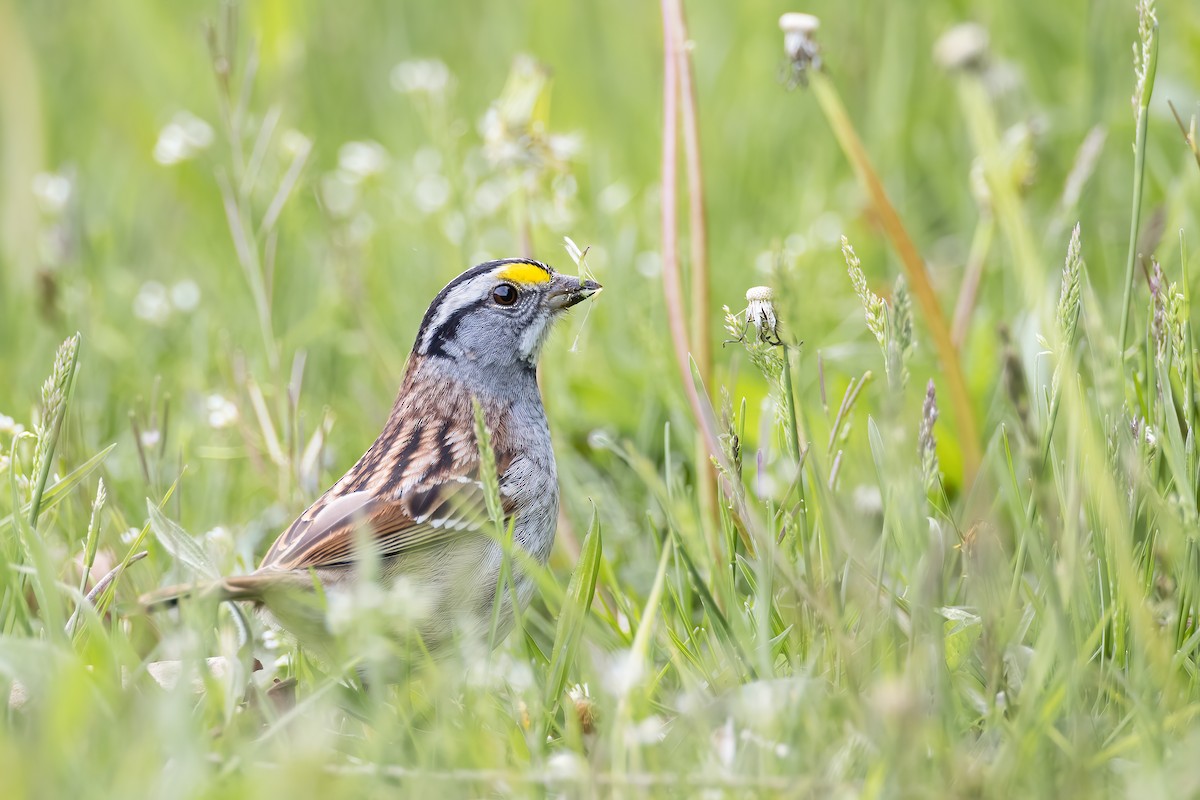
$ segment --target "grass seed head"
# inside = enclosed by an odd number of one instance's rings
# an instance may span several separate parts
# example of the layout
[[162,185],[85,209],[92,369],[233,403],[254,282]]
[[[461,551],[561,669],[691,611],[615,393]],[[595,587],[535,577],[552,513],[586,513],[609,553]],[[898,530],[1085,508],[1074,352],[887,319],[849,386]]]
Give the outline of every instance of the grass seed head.
[[1151,70],[1152,48],[1158,25],[1154,0],[1138,0],[1137,9],[1139,19],[1138,32],[1138,39],[1133,46],[1135,77],[1135,88],[1131,101],[1136,119],[1143,104],[1147,80]]

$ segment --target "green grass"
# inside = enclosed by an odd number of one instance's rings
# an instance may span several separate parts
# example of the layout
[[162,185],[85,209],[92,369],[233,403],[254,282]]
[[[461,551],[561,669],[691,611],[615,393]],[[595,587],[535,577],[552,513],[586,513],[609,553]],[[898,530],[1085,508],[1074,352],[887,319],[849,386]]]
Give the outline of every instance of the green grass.
[[[0,563],[0,697],[17,685],[0,728],[0,786],[5,797],[373,797],[426,791],[453,796],[691,796],[1196,796],[1200,732],[1200,484],[1191,293],[1200,264],[1200,170],[1168,107],[1200,114],[1200,13],[1186,0],[1159,3],[1156,72],[1141,123],[1130,103],[1138,13],[1126,2],[816,3],[826,75],[809,88],[786,89],[777,2],[686,3],[704,178],[711,308],[701,310],[714,360],[691,403],[672,341],[668,309],[661,276],[662,28],[657,4],[551,2],[327,3],[73,4],[0,0]],[[253,617],[200,601],[151,619],[134,612],[137,595],[173,581],[251,569],[275,535],[369,445],[388,413],[421,314],[440,286],[475,260],[531,252],[568,271],[567,235],[606,290],[556,333],[540,368],[564,495],[558,545],[534,602],[498,650],[402,672],[396,685],[357,678],[406,664],[418,645],[399,635],[421,600],[396,593],[329,610],[347,645],[331,660],[294,650]],[[787,350],[752,341],[723,347],[722,304],[740,313],[747,287],[770,284]],[[992,56],[985,73],[947,74],[930,55],[940,33],[966,19],[988,26]],[[397,92],[417,58],[443,61],[454,80],[438,92]],[[943,338],[972,260],[983,270],[961,342]],[[177,164],[166,129],[182,110],[205,122]],[[525,115],[538,125],[515,163],[496,156]],[[715,420],[720,478],[712,482],[696,410]],[[679,250],[690,293],[685,167],[680,161]],[[841,249],[844,234],[860,262],[865,282],[853,285]],[[875,176],[898,214],[892,219],[861,179]],[[855,165],[844,155],[848,123],[864,147]],[[295,678],[295,704],[271,688],[274,679]],[[922,303],[922,265],[943,323]],[[1099,128],[1104,145],[1081,159],[1084,137]],[[962,366],[959,385],[945,376],[947,352]],[[515,69],[526,52],[552,71]],[[514,99],[521,87],[541,99],[530,111]],[[481,124],[492,104],[509,129]],[[182,671],[172,690],[159,685],[166,667]],[[582,143],[567,159],[558,148],[570,133]],[[1081,261],[1066,254],[1077,221]],[[909,237],[920,258],[892,247]]]

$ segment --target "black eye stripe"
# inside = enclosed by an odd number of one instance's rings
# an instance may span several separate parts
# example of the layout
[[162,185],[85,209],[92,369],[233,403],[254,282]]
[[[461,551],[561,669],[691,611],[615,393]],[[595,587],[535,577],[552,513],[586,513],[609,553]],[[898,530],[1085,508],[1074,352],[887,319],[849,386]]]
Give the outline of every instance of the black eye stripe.
[[506,265],[517,264],[528,264],[542,268],[550,275],[555,274],[549,266],[531,259],[519,258],[509,258],[482,263],[462,273],[443,288],[434,298],[421,320],[413,352],[424,355],[448,356],[444,344],[454,338],[464,316],[485,305],[495,303],[490,290],[485,298],[474,301],[450,313],[434,327],[437,318],[447,300],[457,288]]
[[448,316],[429,338],[427,350],[427,355],[447,356],[443,345],[454,338],[463,318],[491,301],[490,297],[475,301],[456,310]]

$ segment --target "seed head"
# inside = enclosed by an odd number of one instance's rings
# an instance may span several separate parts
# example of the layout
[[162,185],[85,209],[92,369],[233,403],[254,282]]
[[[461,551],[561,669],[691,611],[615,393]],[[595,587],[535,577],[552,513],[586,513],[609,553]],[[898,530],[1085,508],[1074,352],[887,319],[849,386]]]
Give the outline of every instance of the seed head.
[[819,47],[813,37],[820,25],[819,17],[806,13],[790,12],[782,15],[779,20],[779,26],[784,34],[784,49],[790,63],[789,85],[793,87],[797,85],[806,85],[808,70],[820,70],[822,66]]
[[969,22],[957,25],[946,31],[935,44],[933,54],[936,61],[947,71],[978,71],[986,65],[989,45],[989,35],[987,29],[978,23]]
[[1057,309],[1057,318],[1067,346],[1069,347],[1073,342],[1079,316],[1081,300],[1080,282],[1083,263],[1081,255],[1080,236],[1080,227],[1078,223],[1074,227],[1069,245],[1063,272],[1060,296]]
[[886,346],[887,317],[885,301],[869,289],[859,260],[847,238],[844,235],[841,239],[842,252],[847,266],[847,271],[855,291],[863,305],[867,326],[882,348]]
[[747,304],[746,315],[747,325],[755,330],[760,341],[770,344],[776,345],[780,343],[778,331],[778,319],[773,303],[773,292],[771,288],[766,286],[757,286],[747,290],[746,295]]
[[1153,80],[1152,69],[1152,53],[1158,25],[1155,10],[1154,0],[1138,0],[1137,9],[1139,18],[1138,41],[1133,44],[1135,75],[1135,90],[1131,99],[1133,107],[1135,119],[1139,116],[1139,110],[1148,104],[1149,99],[1146,95],[1147,79]]
[[927,490],[932,487],[938,478],[939,466],[936,451],[936,439],[934,433],[934,427],[939,415],[936,399],[936,392],[934,383],[932,379],[928,381],[918,439],[918,451],[920,458],[923,479]]

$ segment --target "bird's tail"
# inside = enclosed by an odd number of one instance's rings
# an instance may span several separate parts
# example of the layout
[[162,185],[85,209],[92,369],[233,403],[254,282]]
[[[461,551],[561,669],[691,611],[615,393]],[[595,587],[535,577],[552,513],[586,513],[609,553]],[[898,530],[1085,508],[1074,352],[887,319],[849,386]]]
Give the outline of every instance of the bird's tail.
[[296,584],[286,573],[258,572],[245,575],[225,577],[217,580],[168,586],[142,595],[138,601],[144,611],[153,612],[173,607],[184,599],[190,598],[220,602],[227,601],[245,601],[262,604],[266,595],[286,583]]

